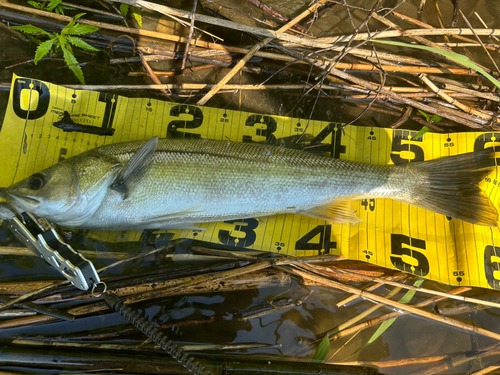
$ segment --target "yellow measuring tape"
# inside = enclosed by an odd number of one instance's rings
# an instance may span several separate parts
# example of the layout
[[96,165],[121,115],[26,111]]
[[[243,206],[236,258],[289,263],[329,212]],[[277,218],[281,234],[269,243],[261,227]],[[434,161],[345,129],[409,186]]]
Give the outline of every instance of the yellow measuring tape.
[[[14,76],[5,120],[0,132],[0,186],[6,187],[63,159],[106,144],[134,140],[148,139],[153,136],[209,138],[242,142],[260,142],[306,133],[314,136],[314,142],[323,144],[333,157],[383,165],[427,160],[469,152],[500,144],[500,133],[471,133],[427,134],[415,140],[416,131],[347,126],[343,132],[339,124],[313,120],[307,127],[307,120],[166,102],[150,99],[127,98],[112,94],[69,89],[42,81]],[[89,232],[90,235],[108,242],[188,238],[241,248],[276,252],[297,256],[334,254],[408,272],[443,283],[500,289],[500,232],[498,228],[476,226],[419,208],[387,199],[372,199],[354,202],[354,209],[363,221],[358,224],[335,224],[303,216],[291,214],[199,225],[207,230],[104,232]],[[61,118],[64,111],[68,111],[76,123],[100,129],[101,133],[114,132],[113,136],[76,132],[66,132],[52,125]],[[498,209],[499,204],[498,169],[480,184]]]

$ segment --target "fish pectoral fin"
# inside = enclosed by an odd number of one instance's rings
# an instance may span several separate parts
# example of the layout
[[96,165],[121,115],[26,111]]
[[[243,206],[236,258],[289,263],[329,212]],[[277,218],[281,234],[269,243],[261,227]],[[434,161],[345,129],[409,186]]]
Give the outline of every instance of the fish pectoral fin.
[[304,211],[299,211],[300,214],[322,220],[339,223],[357,223],[363,221],[359,218],[358,218],[352,208],[352,201],[343,200],[345,201],[339,200],[341,201],[335,201],[329,204],[312,208]]
[[134,184],[142,178],[145,173],[153,155],[157,148],[158,144],[158,137],[156,136],[148,141],[137,150],[137,151],[118,174],[111,186],[111,188],[117,191],[122,195],[123,199],[127,199],[130,195]]
[[182,218],[189,215],[205,211],[201,208],[205,205],[200,204],[199,205],[193,206],[181,211],[179,211],[163,215],[153,217],[149,217],[146,219],[142,219],[142,223],[158,224],[163,222],[167,222],[166,225],[169,225],[168,222],[179,218]]

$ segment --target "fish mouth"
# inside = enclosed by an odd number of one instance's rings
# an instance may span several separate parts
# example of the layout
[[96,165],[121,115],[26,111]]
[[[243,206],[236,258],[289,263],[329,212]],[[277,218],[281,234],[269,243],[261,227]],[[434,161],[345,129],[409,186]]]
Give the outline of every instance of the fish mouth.
[[5,193],[1,195],[4,195],[14,199],[14,201],[28,207],[33,208],[38,207],[40,203],[40,201],[34,198],[26,196],[18,195],[13,193],[5,194]]

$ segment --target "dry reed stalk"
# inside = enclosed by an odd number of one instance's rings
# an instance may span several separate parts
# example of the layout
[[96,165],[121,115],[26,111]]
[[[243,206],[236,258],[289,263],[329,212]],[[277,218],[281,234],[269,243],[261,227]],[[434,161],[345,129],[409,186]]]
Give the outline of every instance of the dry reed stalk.
[[[382,307],[384,305],[376,304],[366,309],[362,312],[329,331],[328,334],[331,335],[344,330],[358,322],[364,318]],[[384,297],[388,299],[392,297],[401,291],[401,288],[395,288]],[[369,292],[368,288],[363,290]]]
[[451,84],[443,84],[443,89],[446,90],[464,93],[469,95],[478,97],[497,102],[500,102],[500,98],[499,96],[492,93],[486,92],[482,92],[474,90],[467,89],[462,87]]
[[479,37],[467,18],[463,13],[461,10],[459,10],[460,14],[478,41],[481,45],[483,49],[486,53],[490,60],[492,62],[496,69],[498,74],[500,74],[500,70],[498,66],[488,50],[485,46],[481,39]]
[[191,42],[194,31],[194,24],[196,16],[196,10],[198,2],[198,0],[194,0],[193,3],[191,14],[191,19],[189,32],[182,61],[181,68],[182,69],[184,69],[188,55]]
[[[234,77],[241,69],[253,56],[256,52],[266,45],[271,42],[275,38],[269,37],[254,45],[251,49],[219,82],[202,98],[196,103],[199,105],[203,105],[228,83],[230,79]],[[315,11],[318,7],[324,4],[327,0],[319,0],[316,2],[305,11],[300,14],[292,20],[278,30],[277,32],[282,33],[286,31],[299,22],[304,18]]]
[[[147,61],[143,58],[143,55],[141,51],[137,51],[141,59],[142,64],[145,69],[148,76],[152,79],[155,84],[159,85],[163,84],[162,83],[159,79],[155,74],[155,73],[149,65]],[[168,97],[171,93],[167,86],[167,89],[159,89],[159,91],[160,91]]]
[[[500,365],[498,364],[490,366],[489,366],[477,371],[469,373],[471,374],[469,375],[483,375],[492,373],[492,372],[500,369]],[[498,361],[497,363],[499,363]]]
[[[369,33],[360,33],[356,35],[355,40],[364,40],[388,38],[418,36],[440,36],[447,35],[451,36],[456,35],[475,35],[470,29],[458,28],[434,28],[432,29],[420,29],[398,30],[381,31],[368,34]],[[319,38],[315,40],[321,43],[335,43],[346,42],[354,36],[350,34],[348,35],[342,35],[331,37]],[[483,28],[485,29],[475,29],[476,35],[487,36],[496,36],[500,35],[500,29]]]
[[[412,285],[403,284],[403,283],[386,278],[384,279],[374,276],[365,275],[358,273],[354,274],[349,270],[336,268],[334,272],[343,273],[348,275],[352,274],[358,278],[362,279],[369,282],[382,283],[396,287],[432,295],[458,300],[464,302],[477,304],[496,308],[500,308],[500,303],[483,300],[476,298],[459,296],[452,294],[433,290],[421,287],[416,287]],[[303,268],[313,272],[323,272],[322,267],[311,264],[300,265]],[[325,267],[328,271],[328,268],[334,268],[334,266]]]
[[[336,281],[331,280],[313,273],[303,271],[296,268],[282,267],[281,269],[304,278],[309,278],[330,287],[341,290],[351,294],[355,294],[361,297],[376,303],[381,303],[394,308],[400,310],[426,318],[431,320],[449,325],[461,329],[488,337],[492,338],[498,341],[500,340],[500,333],[496,333],[467,323],[464,323],[458,320],[428,312],[417,307],[408,305],[385,298]],[[451,294],[445,293],[449,296]]]
[[[474,12],[474,15],[477,17],[484,27],[484,28],[488,28],[487,24],[484,21],[477,12]],[[496,38],[498,37],[493,36],[493,40],[494,39],[499,42],[500,42],[500,39]]]
[[405,104],[416,108],[428,113],[432,113],[464,125],[474,129],[478,129],[483,130],[483,124],[478,124],[478,119],[473,118],[472,121],[464,119],[464,117],[449,113],[443,112],[431,106],[410,99],[384,89],[381,90],[378,85],[351,75],[335,68],[331,68],[330,74],[334,76],[354,83],[362,86],[370,90],[375,91],[379,90],[381,95],[394,99]]
[[[330,341],[336,340],[340,338],[348,336],[357,332],[379,324],[390,319],[396,318],[406,314],[410,314],[410,312],[401,312],[397,311],[397,312],[390,313],[361,323],[357,325],[350,328],[344,330],[330,337]],[[447,299],[444,297],[433,297],[415,305],[415,307],[420,308],[425,307],[432,304]],[[459,287],[449,292],[450,294],[457,295],[464,293],[473,289],[469,287]]]
[[497,343],[486,348],[481,349],[477,349],[465,352],[455,353],[450,355],[434,364],[430,365],[425,368],[414,371],[408,373],[408,375],[432,375],[444,372],[451,369],[455,367],[474,360],[479,357],[483,357],[487,356],[496,355],[500,353],[500,343]]
[[[349,303],[358,299],[359,299],[359,296],[357,295],[352,295],[340,301],[336,304],[337,307],[341,307],[344,306]],[[382,286],[386,284],[380,283],[375,283],[364,289],[364,290],[369,292],[373,291]]]
[[[187,43],[187,38],[175,35],[145,30],[119,26],[101,22],[79,19],[79,23],[95,26],[104,29],[146,37],[178,43]],[[71,21],[71,17],[43,11],[14,4],[8,3],[4,0],[0,0],[0,7],[3,7],[20,11],[26,13],[30,13],[58,20],[67,23]],[[215,43],[194,40],[189,44],[199,47],[227,52],[231,52],[244,54],[248,53],[249,49],[240,47],[229,46]],[[391,53],[378,52],[379,58],[386,60],[404,63],[413,64],[428,65],[421,60],[414,58],[389,54]],[[255,55],[261,57],[281,61],[294,62],[295,59],[285,55],[277,53],[258,51]],[[374,57],[374,51],[354,48],[348,52],[353,55],[367,58]],[[341,51],[343,47],[333,46],[332,51]],[[144,48],[143,53],[148,53]],[[328,61],[322,61],[325,65]],[[112,59],[118,61],[121,59]],[[149,57],[145,56],[146,60]]]
[[[410,38],[420,43],[430,47],[447,51],[451,51],[450,49],[444,46],[441,46],[427,39],[420,36],[410,36]],[[401,27],[382,16],[380,16],[375,13],[372,18],[374,18],[388,26],[393,29],[401,32],[405,32],[404,31]]]
[[[313,40],[284,33],[283,31],[294,25],[290,25],[286,29],[277,31],[244,25],[227,20],[200,14],[196,14],[196,19],[201,22],[223,27],[229,29],[236,30],[248,33],[252,33],[266,38],[277,39],[293,43],[297,43],[305,46],[317,48],[328,48],[330,45]],[[127,4],[133,6],[147,9],[166,15],[172,15],[188,19],[192,18],[190,12],[142,0],[116,0],[116,2]]]

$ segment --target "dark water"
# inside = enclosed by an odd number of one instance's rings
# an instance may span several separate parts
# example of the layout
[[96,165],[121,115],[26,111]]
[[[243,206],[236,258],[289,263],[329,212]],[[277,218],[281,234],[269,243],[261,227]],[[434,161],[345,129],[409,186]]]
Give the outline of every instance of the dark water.
[[[309,360],[314,356],[315,348],[312,342],[323,337],[324,333],[371,307],[372,302],[357,300],[344,307],[335,307],[337,303],[349,294],[318,286],[304,285],[298,279],[292,279],[291,284],[283,287],[261,288],[243,291],[168,297],[134,305],[146,314],[148,318],[162,325],[172,325],[164,330],[174,341],[185,344],[267,344],[261,348],[200,351],[200,355],[212,357],[230,355],[251,358]],[[378,327],[373,327],[353,336],[334,341],[328,357],[330,361],[384,361],[443,355],[486,347],[493,344],[494,340],[410,315],[401,317],[373,344],[358,352]],[[313,109],[316,95],[303,96],[299,93],[249,91],[218,95],[208,104],[214,107],[237,109],[251,112],[306,117],[313,111],[312,118],[330,121],[351,121],[359,112],[335,100],[321,98]],[[13,74],[41,79],[60,84],[78,84],[77,80],[61,61],[56,59],[41,62],[35,67],[31,62],[9,67],[33,58],[35,44],[18,40],[10,33],[0,30],[0,83],[9,83]],[[74,322],[56,322],[21,328],[0,330],[0,342],[7,345],[17,336],[32,337],[37,335],[70,337],[99,332],[104,333],[125,329],[125,320],[116,314],[105,312],[89,317],[80,317]],[[0,256],[0,282],[58,279],[58,273],[35,257]],[[142,83],[144,79],[127,77],[129,69],[138,70],[138,65],[110,66],[108,53],[100,53],[92,63],[82,67],[88,84]],[[112,269],[105,276],[132,275],[161,267],[186,270],[213,263],[205,261],[189,261],[163,256],[150,256]],[[337,6],[326,12],[310,31],[318,37],[352,32],[349,17],[344,8]],[[461,5],[469,19],[473,11],[479,12],[489,27],[498,27],[500,8],[495,1],[480,1]],[[132,255],[149,251],[153,248],[147,243],[114,245],[80,239],[75,246],[102,251],[127,251]],[[466,314],[458,317],[494,331],[498,329],[498,310],[489,309]],[[217,82],[228,70],[216,68],[168,80],[168,82]],[[460,365],[447,372],[451,374],[466,373],[496,362],[499,356],[492,356]],[[285,14],[296,15],[307,2],[281,0],[266,2]],[[238,33],[225,33],[214,26],[208,30],[224,36],[227,44],[253,45],[255,41]],[[277,304],[290,301],[290,308],[276,311],[247,321],[241,321],[240,316],[271,307],[270,302]],[[123,335],[106,339],[99,342],[139,344],[145,340],[144,336],[131,331]],[[260,83],[264,77],[245,73],[235,77],[235,83]],[[0,228],[0,246],[16,245],[4,223]],[[381,373],[394,374],[407,374],[420,366],[380,368]],[[445,26],[450,26],[452,7],[450,1],[440,1],[439,5],[444,16]],[[438,26],[433,6],[429,4],[420,18],[425,22]],[[373,117],[382,125],[389,119],[374,113],[359,120],[358,125],[373,125]],[[417,1],[407,1],[397,11],[416,17]],[[276,76],[274,83],[291,83],[299,79],[292,74]],[[0,116],[3,117],[8,98],[8,91],[0,91]],[[157,20],[150,14],[144,17],[144,27],[155,31]],[[151,63],[154,69],[166,71],[179,64],[175,63]],[[382,307],[367,318],[371,318],[393,311],[388,307]],[[237,9],[263,17],[249,5],[245,4]],[[427,282],[423,286],[448,291],[448,286]],[[189,9],[191,3],[173,1],[168,5]],[[359,24],[363,19],[360,12],[352,9],[353,19]],[[191,252],[182,246],[178,246],[174,253],[185,254]],[[272,62],[265,62],[261,65],[270,70],[277,68]],[[98,268],[112,262],[98,259],[95,263]],[[374,2],[364,1],[355,5],[370,8]],[[478,53],[478,62],[488,65],[488,60]],[[424,300],[425,296],[419,294],[411,301],[416,303]],[[384,6],[395,6],[396,1],[385,1]],[[376,293],[385,294],[391,289],[380,288]],[[135,93],[135,95],[160,96],[152,93]],[[236,7],[232,1],[225,1],[224,5]],[[294,302],[307,297],[299,307]],[[418,124],[409,123],[407,127],[419,128]],[[398,300],[404,293],[398,293],[393,299]],[[242,16],[237,14],[233,19],[238,22]],[[245,20],[251,24],[259,26],[258,22]],[[26,356],[30,357],[30,349],[26,348]],[[188,99],[176,98],[183,103]],[[457,26],[464,26],[461,20]],[[189,325],[181,324],[191,320]]]

